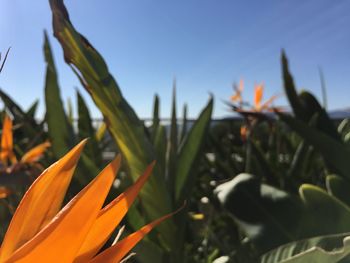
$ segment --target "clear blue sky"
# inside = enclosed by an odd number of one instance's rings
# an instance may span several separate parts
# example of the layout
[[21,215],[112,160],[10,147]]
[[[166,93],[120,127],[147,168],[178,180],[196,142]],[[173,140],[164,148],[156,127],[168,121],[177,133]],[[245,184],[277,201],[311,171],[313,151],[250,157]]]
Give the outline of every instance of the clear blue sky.
[[[282,92],[280,62],[280,50],[284,47],[289,58],[292,72],[298,87],[310,89],[320,98],[320,85],[318,67],[322,67],[325,74],[328,91],[328,101],[330,110],[350,106],[350,14],[350,0],[344,0],[247,0],[180,0],[176,1],[162,0],[65,0],[73,25],[100,51],[121,88],[124,95],[140,117],[151,117],[153,94],[158,93],[161,99],[161,116],[166,117],[170,116],[170,101],[173,76],[177,78],[178,109],[186,101],[189,105],[190,116],[195,117],[207,101],[209,92],[214,94],[216,101],[214,116],[219,117],[229,114],[221,100],[228,99],[232,92],[232,83],[242,78],[245,80],[245,97],[252,96],[253,84],[264,81],[266,88],[266,96]],[[93,103],[63,60],[61,48],[52,36],[51,17],[48,1],[42,0],[0,0],[0,51],[5,52],[10,45],[12,49],[4,70],[0,77],[0,86],[26,109],[36,98],[40,98],[40,113],[44,111],[43,91],[45,66],[42,52],[43,30],[48,30],[53,47],[64,101],[69,97],[75,102],[75,87],[81,90],[90,105]],[[96,108],[90,107],[94,116],[100,116]],[[286,105],[285,99],[281,98],[275,104]]]

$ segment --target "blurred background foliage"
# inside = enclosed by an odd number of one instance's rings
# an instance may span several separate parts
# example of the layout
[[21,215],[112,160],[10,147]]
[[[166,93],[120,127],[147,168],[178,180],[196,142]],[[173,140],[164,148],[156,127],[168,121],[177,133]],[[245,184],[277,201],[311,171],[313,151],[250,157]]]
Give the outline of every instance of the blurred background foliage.
[[59,79],[47,34],[44,34],[44,52],[46,64],[45,89],[45,118],[41,120],[35,118],[38,100],[28,109],[22,109],[19,103],[1,88],[0,95],[5,107],[1,114],[2,123],[6,114],[12,119],[13,151],[19,159],[33,147],[49,141],[51,145],[38,159],[34,170],[31,164],[24,164],[17,174],[2,162],[0,178],[0,209],[1,221],[0,234],[2,238],[15,208],[28,186],[44,168],[59,158],[82,139],[88,137],[90,141],[85,149],[66,198],[70,199],[96,175],[117,152],[123,155],[123,165],[110,194],[110,198],[125,190],[126,186],[137,179],[150,162],[157,161],[152,177],[141,192],[140,196],[124,221],[130,232],[152,220],[177,209],[187,202],[181,212],[161,225],[135,248],[136,256],[129,261],[143,262],[306,262],[347,262],[349,256],[350,208],[350,120],[332,120],[325,109],[311,93],[296,89],[284,50],[281,55],[282,76],[284,84],[284,92],[291,108],[274,107],[273,103],[280,95],[274,96],[263,102],[263,85],[256,85],[253,103],[243,100],[243,81],[236,85],[230,101],[225,102],[227,108],[240,117],[217,120],[211,119],[214,100],[211,96],[196,120],[187,120],[187,104],[179,117],[176,99],[176,82],[174,81],[172,109],[168,124],[160,119],[159,106],[162,100],[155,94],[152,120],[147,123],[140,119],[123,96],[122,91],[109,71],[103,58],[71,23],[62,0],[50,0],[53,16],[54,34],[64,50],[64,58],[103,115],[103,120],[97,123],[92,119],[82,95],[76,91],[77,113],[72,113],[71,100],[65,105],[60,96]]

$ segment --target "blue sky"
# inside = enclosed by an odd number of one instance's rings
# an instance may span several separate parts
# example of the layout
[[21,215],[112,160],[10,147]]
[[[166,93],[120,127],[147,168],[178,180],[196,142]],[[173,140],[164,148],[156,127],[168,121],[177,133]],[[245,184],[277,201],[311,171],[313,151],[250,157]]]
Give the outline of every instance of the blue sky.
[[[214,117],[226,116],[230,114],[222,102],[232,94],[232,83],[242,78],[245,80],[245,98],[252,98],[254,83],[264,82],[266,97],[282,92],[280,61],[280,51],[282,47],[286,50],[297,87],[309,89],[320,98],[321,94],[318,67],[322,67],[325,74],[330,109],[350,107],[350,54],[349,50],[350,44],[350,0],[263,0],[223,0],[219,1],[207,0],[180,0],[176,1],[162,0],[65,0],[74,26],[100,51],[121,88],[124,95],[140,117],[151,117],[153,94],[158,93],[161,99],[161,117],[170,117],[170,102],[173,77],[177,78],[178,109],[183,103],[188,102],[190,117],[196,117],[212,92],[215,97]],[[62,96],[66,102],[69,97],[76,103],[75,88],[79,88],[91,107],[92,114],[96,117],[100,115],[68,66],[63,61],[62,50],[52,35],[51,18],[48,1],[40,0],[33,1],[23,0],[0,0],[0,51],[5,52],[8,47],[12,47],[6,66],[0,77],[0,86],[26,109],[36,98],[40,99],[40,114],[44,111],[43,91],[45,67],[42,50],[43,30],[47,29],[54,51],[55,59],[58,70]],[[285,99],[281,98],[275,104],[286,105]]]

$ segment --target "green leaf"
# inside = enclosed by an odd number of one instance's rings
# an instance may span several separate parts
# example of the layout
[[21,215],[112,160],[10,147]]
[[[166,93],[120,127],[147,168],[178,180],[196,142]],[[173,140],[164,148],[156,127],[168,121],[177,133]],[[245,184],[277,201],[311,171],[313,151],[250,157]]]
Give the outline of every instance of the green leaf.
[[158,95],[155,95],[154,98],[153,114],[152,125],[152,133],[151,137],[153,142],[157,132],[158,127],[160,122],[159,113],[159,99]]
[[349,261],[343,261],[350,253],[350,233],[344,233],[340,234],[321,236],[289,243],[285,245],[279,247],[263,255],[261,259],[261,263],[323,263],[331,263],[342,262],[344,263]]
[[299,96],[300,100],[304,106],[304,116],[306,116],[307,120],[311,120],[314,115],[317,114],[318,118],[317,119],[316,127],[321,131],[338,141],[341,141],[341,138],[335,126],[333,121],[330,118],[326,112],[321,106],[315,97],[310,93],[306,91],[302,91]]
[[142,239],[133,250],[136,254],[136,256],[140,263],[158,262],[162,262],[163,261],[164,253],[158,246],[151,241],[146,239]]
[[228,182],[221,184],[214,190],[223,205],[233,216],[237,224],[254,243],[256,248],[260,252],[265,252],[273,248],[291,241],[294,241],[300,238],[303,227],[302,225],[305,214],[304,204],[301,199],[286,192],[260,182],[255,176],[248,174],[238,174],[235,178]]
[[101,142],[105,135],[107,128],[106,123],[104,122],[102,122],[99,127],[98,127],[96,132],[95,137],[98,142]]
[[159,125],[155,134],[154,146],[156,153],[157,159],[157,164],[160,168],[162,174],[165,176],[166,157],[167,143],[166,131],[164,126],[160,125]]
[[77,94],[78,115],[78,128],[80,140],[81,139],[89,137],[94,138],[95,136],[95,131],[92,125],[92,120],[90,116],[89,110],[83,98],[78,90],[77,90],[76,94]]
[[337,175],[328,175],[326,178],[326,185],[328,193],[337,198],[350,207],[350,182]]
[[70,98],[68,98],[67,101],[67,119],[69,123],[69,125],[73,126],[74,124],[74,118],[73,107],[72,102]]
[[46,109],[46,120],[48,128],[48,132],[52,145],[53,153],[57,159],[61,158],[74,144],[74,135],[72,127],[69,124],[63,105],[60,95],[59,87],[56,70],[53,58],[49,41],[49,40],[45,31],[44,38],[44,50],[46,65],[45,97]]
[[80,140],[86,138],[90,138],[89,144],[86,145],[84,151],[90,159],[90,160],[94,162],[97,167],[102,166],[102,153],[99,147],[97,140],[95,136],[95,131],[92,125],[92,120],[90,116],[89,110],[83,98],[77,89],[77,94],[78,116],[78,135]]
[[319,187],[313,185],[305,184],[299,188],[300,195],[306,206],[307,210],[310,215],[310,221],[309,225],[307,229],[303,229],[304,233],[308,236],[315,236],[315,232],[319,235],[332,234],[341,233],[350,231],[350,207],[349,207],[338,199],[330,195],[324,190]]
[[282,69],[282,73],[284,85],[284,89],[290,104],[294,113],[296,117],[301,119],[307,121],[304,114],[304,110],[299,98],[298,94],[296,90],[293,78],[289,71],[288,61],[286,56],[284,50],[282,50],[281,57]]
[[345,145],[331,137],[322,132],[310,127],[304,122],[284,114],[278,113],[279,117],[285,122],[302,137],[316,149],[320,152],[325,159],[336,169],[339,174],[350,179],[350,164],[349,160],[350,156],[350,151]]
[[[70,65],[84,86],[103,115],[108,128],[122,154],[127,164],[130,174],[134,181],[142,174],[148,164],[155,159],[155,152],[151,143],[145,133],[143,124],[139,119],[133,110],[124,98],[115,80],[111,75],[102,57],[83,36],[78,33],[74,28],[69,19],[67,11],[62,0],[50,0],[50,4],[53,15],[54,34],[59,41],[63,49],[66,62]],[[165,214],[173,210],[171,205],[170,198],[166,190],[164,179],[160,172],[159,167],[155,167],[154,173],[150,178],[148,182],[143,188],[140,195],[146,216],[149,220],[160,217]],[[164,243],[164,246],[172,248],[176,247],[176,228],[172,218],[161,224],[155,231],[159,232]]]
[[280,183],[277,179],[279,178],[278,177],[266,158],[261,148],[253,141],[251,141],[252,152],[257,162],[257,166],[261,169],[259,169],[259,173],[268,180],[268,182],[275,185]]
[[298,119],[307,122],[317,113],[319,117],[317,123],[317,127],[321,130],[335,139],[340,141],[340,137],[335,127],[333,122],[328,115],[324,109],[313,95],[307,91],[303,91],[298,95],[297,91],[296,91],[293,79],[289,71],[287,58],[282,50],[282,66],[284,85],[285,92],[295,115]]
[[41,131],[42,131],[42,127],[38,124],[35,121],[30,115],[26,114],[18,104],[8,95],[2,90],[0,88],[0,95],[1,99],[5,105],[6,108],[10,111],[14,118],[17,123],[21,123],[21,125],[25,127],[22,129],[29,138],[34,138],[40,130]]
[[[76,139],[73,129],[69,122],[61,99],[56,70],[48,38],[45,31],[44,49],[46,64],[46,75],[45,92],[46,114],[46,121],[54,155],[58,159],[68,152],[70,148],[74,146]],[[84,151],[81,158],[81,162],[78,166],[77,171],[77,176],[75,176],[73,180],[79,184],[79,186],[84,186],[99,173],[99,170],[92,160],[87,156],[85,151]],[[72,185],[72,191],[76,191],[78,189],[73,189],[76,185]],[[85,148],[91,147],[89,145]]]
[[[84,151],[81,156],[81,164],[78,166],[76,179],[80,182],[81,185],[86,185],[95,178],[95,176],[99,174],[100,169],[96,164],[96,163],[93,158],[90,157],[84,150]],[[87,145],[91,142],[88,142],[86,146],[89,146]]]
[[175,203],[180,204],[191,194],[191,190],[195,181],[195,179],[192,173],[196,162],[201,152],[200,151],[209,128],[213,107],[213,98],[210,98],[209,102],[200,114],[199,118],[195,122],[191,128],[187,136],[181,145],[180,145],[178,158],[177,163],[177,169],[175,179]]
[[306,144],[304,140],[301,142],[300,142],[293,156],[293,158],[291,164],[287,173],[288,177],[293,178],[294,178],[298,175],[299,175],[303,173],[302,169],[307,161],[309,161],[308,157],[307,159],[308,153],[308,148],[309,148],[308,144]]
[[187,104],[184,104],[183,110],[182,127],[180,138],[180,143],[182,143],[187,133]]
[[350,121],[349,119],[345,119],[343,120],[342,120],[340,124],[339,124],[337,129],[338,133],[342,135],[343,136],[345,136],[349,131],[350,133]]
[[37,109],[39,102],[39,100],[35,100],[34,102],[29,108],[26,113],[26,115],[33,119],[34,119]]
[[348,145],[350,144],[350,132],[348,132],[344,137],[344,142],[347,146]]
[[174,187],[176,179],[176,173],[178,166],[177,162],[178,156],[177,157],[178,151],[178,129],[177,125],[176,102],[176,84],[175,79],[173,85],[172,108],[171,119],[169,140],[167,146],[167,159],[166,176],[167,180],[168,190],[173,197],[174,193],[175,187]]

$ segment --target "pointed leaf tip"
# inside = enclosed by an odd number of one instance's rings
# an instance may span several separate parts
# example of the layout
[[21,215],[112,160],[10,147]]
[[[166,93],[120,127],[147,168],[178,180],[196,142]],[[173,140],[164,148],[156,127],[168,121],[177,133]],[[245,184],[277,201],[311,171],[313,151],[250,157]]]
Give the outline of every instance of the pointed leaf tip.
[[137,181],[130,187],[116,198],[110,203],[101,210],[98,217],[89,232],[78,254],[77,261],[76,259],[75,263],[85,262],[96,254],[105,243],[109,237],[118,225],[129,209],[138,195],[142,187],[150,176],[154,166],[155,162],[154,160],[146,169],[143,175],[139,177]]
[[185,204],[175,211],[164,216],[146,225],[137,231],[131,234],[104,251],[91,260],[90,263],[109,263],[120,262],[130,251],[136,244],[154,228],[167,219],[171,217],[177,213],[184,208],[185,205]]
[[30,187],[22,199],[11,221],[3,241],[1,249],[0,261],[7,258],[17,249],[37,234],[41,229],[45,227],[52,218],[57,214],[60,209],[66,192],[83,148],[87,140],[83,140],[63,157],[55,163],[45,170],[41,174]]
[[114,180],[116,172],[120,165],[120,156],[117,156],[111,163],[104,168],[96,178],[73,198],[56,216],[50,223],[29,241],[25,243],[22,247],[15,251],[9,260],[10,262],[34,262],[35,259],[44,258],[49,262],[56,262],[58,250],[60,252],[59,257],[61,262],[73,262],[77,253],[84,241],[91,228],[94,224],[112,184]]

